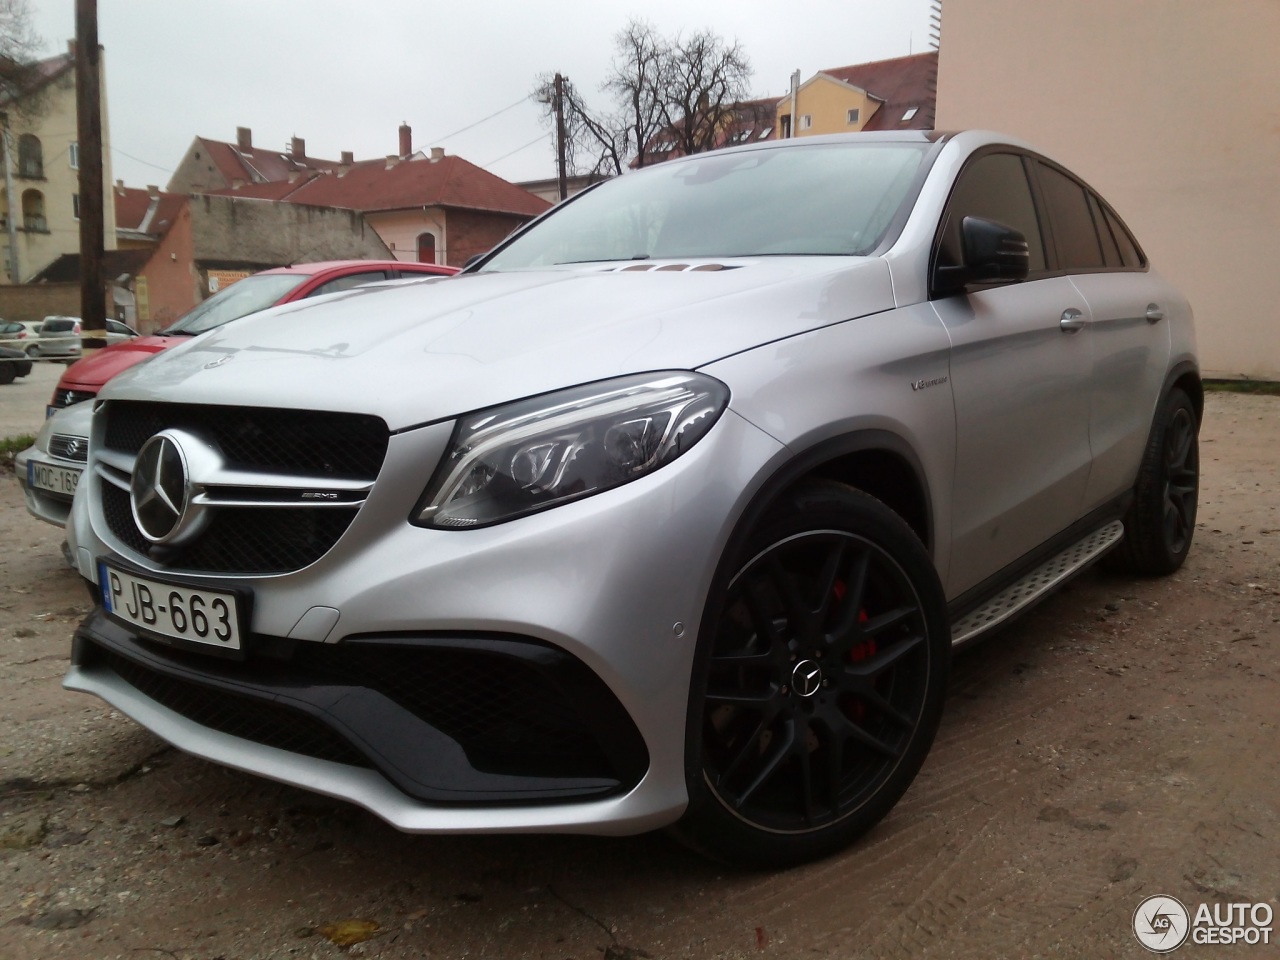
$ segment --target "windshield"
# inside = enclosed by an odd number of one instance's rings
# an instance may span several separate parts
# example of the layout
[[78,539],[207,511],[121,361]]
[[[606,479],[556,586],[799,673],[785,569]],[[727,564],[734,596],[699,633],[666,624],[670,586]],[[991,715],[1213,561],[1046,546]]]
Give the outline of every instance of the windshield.
[[481,269],[485,272],[577,262],[685,258],[800,255],[866,255],[876,248],[903,201],[929,146],[924,143],[881,142],[807,145],[724,154],[710,153],[624,175],[574,200],[512,242]]
[[242,279],[200,303],[160,334],[165,335],[196,335],[276,304],[281,298],[310,278],[307,274],[259,274]]

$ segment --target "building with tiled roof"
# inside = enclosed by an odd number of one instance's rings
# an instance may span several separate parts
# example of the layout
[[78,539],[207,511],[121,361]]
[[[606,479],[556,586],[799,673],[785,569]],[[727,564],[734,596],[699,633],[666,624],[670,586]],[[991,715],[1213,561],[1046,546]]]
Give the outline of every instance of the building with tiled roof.
[[797,87],[794,96],[797,122],[792,125],[792,94],[777,101],[778,133],[781,138],[844,132],[933,129],[935,113],[938,55],[936,50],[925,53],[822,70]]
[[[294,136],[286,149],[276,150],[253,146],[251,128],[237,127],[237,140],[233,143],[196,136],[167,184],[167,191],[183,194],[214,192],[239,185],[284,182],[312,172],[336,169],[342,162],[306,156],[305,139]],[[350,162],[351,154],[344,154],[345,161]]]
[[[761,99],[741,102],[733,107],[729,120],[721,125],[716,138],[714,149],[770,140],[776,138],[776,116],[778,100],[775,96]],[[650,139],[645,151],[645,164],[651,164],[683,155],[673,131],[668,129],[660,132]],[[633,168],[639,164],[632,162]]]
[[117,243],[122,248],[152,248],[172,225],[187,198],[183,195],[161,191],[153,184],[144,189],[127,187],[118,179],[111,193],[115,211]]
[[208,193],[256,198],[359,211],[399,260],[430,262],[460,266],[475,255],[486,252],[512,230],[548,209],[551,203],[461,158],[434,147],[426,154],[411,152],[406,126],[401,127],[402,154],[380,160],[340,163],[334,169],[301,171],[283,181],[244,183]]

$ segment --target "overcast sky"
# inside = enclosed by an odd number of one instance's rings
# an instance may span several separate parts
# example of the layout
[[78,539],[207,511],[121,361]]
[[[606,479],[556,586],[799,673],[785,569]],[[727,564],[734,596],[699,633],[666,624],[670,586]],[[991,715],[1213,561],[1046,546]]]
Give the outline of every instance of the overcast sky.
[[[399,123],[411,124],[415,150],[439,145],[511,181],[554,176],[554,152],[549,133],[539,122],[539,107],[526,98],[539,73],[561,71],[595,102],[613,56],[613,37],[636,12],[665,34],[708,28],[742,43],[754,67],[754,95],[784,95],[790,73],[798,67],[806,79],[820,69],[920,52],[928,48],[929,0],[733,0],[650,0],[634,6],[587,0],[478,0],[455,4],[417,0],[99,0],[99,37],[105,56],[113,176],[133,186],[164,184],[195,135],[233,142],[237,125],[252,128],[254,145],[283,149],[294,134],[304,138],[308,155],[336,160],[344,149],[364,160],[396,152]],[[65,51],[66,40],[74,36],[74,0],[29,0],[35,26],[49,54]]]

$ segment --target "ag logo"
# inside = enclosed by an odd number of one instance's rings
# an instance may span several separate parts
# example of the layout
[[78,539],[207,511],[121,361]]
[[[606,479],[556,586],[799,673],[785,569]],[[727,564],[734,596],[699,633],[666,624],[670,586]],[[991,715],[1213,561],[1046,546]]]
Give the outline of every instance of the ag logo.
[[1171,952],[1181,946],[1186,940],[1189,932],[1190,918],[1185,906],[1175,898],[1163,895],[1156,895],[1144,899],[1138,906],[1133,916],[1132,924],[1135,935],[1142,946],[1151,952],[1162,954]]

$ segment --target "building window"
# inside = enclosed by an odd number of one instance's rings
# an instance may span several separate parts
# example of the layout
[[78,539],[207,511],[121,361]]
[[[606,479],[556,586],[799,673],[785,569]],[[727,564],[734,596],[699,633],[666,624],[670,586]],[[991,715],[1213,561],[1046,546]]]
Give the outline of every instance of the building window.
[[436,240],[433,234],[428,232],[424,232],[417,237],[417,262],[436,264]]
[[42,146],[40,140],[32,134],[22,134],[19,139],[19,157],[18,172],[20,177],[35,179],[44,179]]
[[80,197],[78,193],[72,195],[73,218],[78,221],[80,218]]
[[70,169],[79,170],[79,157],[78,142],[72,142],[69,146],[68,151]]
[[859,123],[860,119],[860,108],[850,108],[847,112],[847,123],[850,125],[855,125]]
[[42,193],[38,190],[30,189],[23,192],[22,197],[23,225],[24,230],[32,232],[48,232],[48,227],[45,215],[44,200]]
[[916,115],[918,111],[918,107],[911,107],[904,112],[902,119],[903,122],[907,122],[913,119]]
[[799,129],[804,130],[812,129],[812,115],[800,115]]

